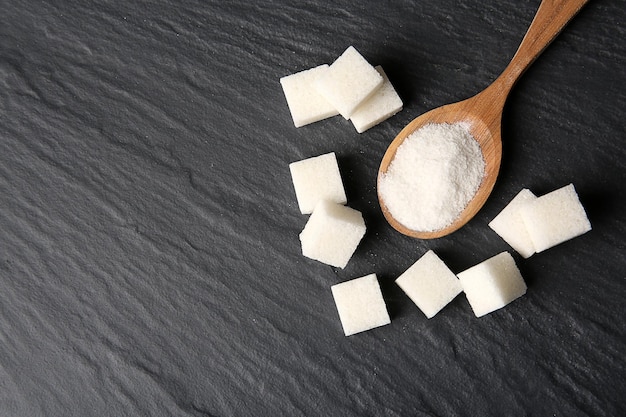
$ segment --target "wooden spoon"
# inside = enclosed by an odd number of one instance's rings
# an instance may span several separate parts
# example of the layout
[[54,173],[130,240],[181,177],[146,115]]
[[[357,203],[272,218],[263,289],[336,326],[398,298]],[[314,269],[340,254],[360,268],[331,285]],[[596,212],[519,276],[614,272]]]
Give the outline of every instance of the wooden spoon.
[[501,122],[504,105],[508,95],[515,83],[523,73],[577,13],[588,0],[543,0],[529,28],[512,60],[499,77],[488,88],[468,99],[434,109],[416,118],[405,127],[390,144],[382,160],[378,175],[378,185],[394,158],[397,149],[410,134],[428,123],[452,123],[463,122],[468,124],[470,132],[479,144],[485,163],[485,175],[475,195],[457,219],[445,228],[434,231],[420,231],[409,229],[395,219],[390,213],[379,192],[378,197],[383,214],[392,227],[408,236],[424,239],[438,238],[452,233],[471,220],[484,204],[493,189],[498,173],[501,161]]

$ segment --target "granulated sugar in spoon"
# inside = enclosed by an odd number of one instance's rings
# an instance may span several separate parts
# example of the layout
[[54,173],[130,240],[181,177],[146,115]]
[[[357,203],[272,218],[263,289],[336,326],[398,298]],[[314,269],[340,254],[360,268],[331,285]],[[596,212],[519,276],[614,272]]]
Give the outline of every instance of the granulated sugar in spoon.
[[[434,109],[416,118],[405,127],[390,144],[382,160],[378,175],[378,197],[383,214],[392,227],[406,235],[423,239],[438,238],[449,234],[457,230],[473,218],[484,204],[493,189],[498,173],[501,161],[501,122],[504,105],[511,89],[522,74],[589,0],[543,0],[519,48],[509,64],[497,79],[483,91],[468,99]],[[419,202],[408,204],[416,192],[411,185],[415,181],[411,178],[402,178],[403,172],[412,175],[412,170],[395,172],[391,173],[390,166],[403,150],[400,146],[413,134],[430,125],[440,125],[447,129],[464,128],[477,142],[484,164],[484,171],[480,171],[483,177],[477,181],[477,188],[460,206],[460,212],[446,224],[433,227],[415,227],[419,222],[419,211],[425,207]],[[393,199],[400,201],[400,208],[396,208],[396,203],[388,205],[380,188],[394,190]],[[447,208],[446,203],[434,201],[429,209],[431,214],[439,209],[443,214]],[[396,181],[395,188],[384,183],[391,180]],[[435,181],[439,179],[427,177],[422,181]]]

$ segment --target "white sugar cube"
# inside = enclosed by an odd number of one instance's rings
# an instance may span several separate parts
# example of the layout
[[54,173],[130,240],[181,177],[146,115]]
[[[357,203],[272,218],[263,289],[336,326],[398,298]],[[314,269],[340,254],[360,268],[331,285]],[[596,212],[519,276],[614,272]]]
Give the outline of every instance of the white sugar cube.
[[402,274],[396,281],[400,287],[428,318],[432,318],[436,314],[462,291],[461,285],[456,276],[431,249]]
[[340,173],[335,153],[331,152],[326,154],[291,163],[289,166],[299,208],[302,214],[310,214],[316,205],[321,200],[328,200],[340,204],[345,204],[347,200]]
[[492,229],[505,241],[524,258],[528,258],[535,253],[535,249],[520,212],[520,208],[529,202],[533,201],[537,198],[532,192],[527,189],[522,189],[496,217],[489,223],[489,227]]
[[527,287],[513,258],[508,252],[503,252],[457,274],[467,298],[476,317],[480,317],[503,307],[526,293]]
[[361,213],[349,207],[323,200],[318,203],[300,235],[303,255],[307,257],[335,267],[344,268],[355,251],[366,231],[366,227]]
[[329,66],[325,64],[317,67],[286,76],[280,79],[283,90],[295,127],[299,127],[331,117],[339,114],[335,107],[328,102],[317,90],[314,86],[315,81],[328,71]]
[[375,274],[371,274],[366,276],[341,283],[332,286],[331,289],[345,335],[348,336],[374,328],[389,324],[390,320],[377,278]]
[[331,64],[326,73],[316,80],[315,86],[320,94],[328,100],[339,112],[345,119],[349,119],[355,109],[381,86],[383,82],[383,78],[376,70],[354,47],[349,46],[346,51]]
[[535,200],[523,206],[520,210],[521,215],[537,253],[585,233],[591,230],[591,225],[575,190],[573,183],[539,197]]
[[362,133],[372,127],[391,117],[402,109],[403,103],[381,66],[374,67],[383,78],[383,85],[378,89],[354,111],[350,118],[358,133]]

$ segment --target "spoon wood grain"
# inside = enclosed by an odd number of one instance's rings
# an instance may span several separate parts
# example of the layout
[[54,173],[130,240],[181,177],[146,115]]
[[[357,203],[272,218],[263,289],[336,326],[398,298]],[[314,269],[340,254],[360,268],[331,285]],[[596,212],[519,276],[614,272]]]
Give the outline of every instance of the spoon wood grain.
[[483,91],[468,99],[434,109],[416,118],[405,127],[392,142],[383,157],[378,174],[378,184],[395,156],[398,148],[409,135],[428,123],[450,123],[463,122],[468,124],[470,132],[479,144],[485,163],[485,175],[475,195],[457,219],[445,228],[434,231],[418,231],[407,228],[392,216],[379,192],[378,197],[383,214],[392,227],[406,235],[423,239],[439,238],[457,230],[473,218],[484,204],[493,189],[500,167],[502,151],[501,130],[502,114],[506,100],[512,88],[521,75],[561,31],[565,26],[589,0],[543,0],[540,5],[534,18],[516,53],[509,64],[497,79]]

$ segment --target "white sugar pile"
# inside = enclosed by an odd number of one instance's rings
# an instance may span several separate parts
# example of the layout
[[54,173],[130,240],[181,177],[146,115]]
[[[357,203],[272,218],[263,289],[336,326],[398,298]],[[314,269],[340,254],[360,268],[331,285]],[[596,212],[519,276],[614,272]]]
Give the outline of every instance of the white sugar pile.
[[407,137],[397,150],[394,158],[379,182],[379,193],[389,212],[393,217],[407,228],[417,231],[430,232],[440,230],[451,224],[461,213],[475,194],[484,177],[485,165],[479,145],[469,131],[468,125],[463,123],[442,124],[427,124]]

